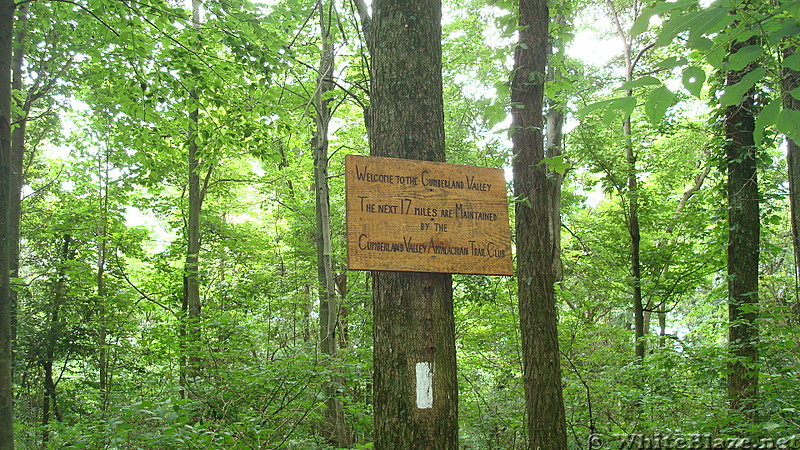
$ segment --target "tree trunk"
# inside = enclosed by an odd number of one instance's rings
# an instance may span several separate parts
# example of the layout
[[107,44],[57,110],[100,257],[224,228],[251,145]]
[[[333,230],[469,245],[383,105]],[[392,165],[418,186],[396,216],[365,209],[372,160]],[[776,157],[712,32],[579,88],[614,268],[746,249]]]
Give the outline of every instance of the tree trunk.
[[53,367],[52,354],[50,357],[44,361],[43,367],[44,369],[44,377],[43,381],[44,391],[42,410],[42,442],[46,445],[49,441],[49,430],[48,426],[51,416],[51,411],[58,421],[61,421],[61,415],[58,406],[57,399],[56,384],[53,375]]
[[658,307],[657,316],[659,327],[659,333],[658,348],[664,348],[666,343],[666,327],[667,313],[666,306],[663,301]]
[[645,332],[645,319],[641,283],[641,255],[640,246],[641,236],[638,215],[638,182],[636,170],[636,157],[633,151],[631,140],[630,116],[624,120],[625,146],[628,171],[628,227],[630,239],[631,275],[635,336],[635,355],[637,360],[642,361],[646,353]]
[[[334,52],[331,31],[331,23],[335,18],[335,10],[332,2],[325,4],[321,0],[316,3],[319,12],[322,47],[314,104],[316,109],[315,121],[316,127],[316,136],[312,141],[315,167],[317,264],[319,301],[319,315],[320,349],[328,358],[327,365],[336,356],[337,344],[337,325],[338,309],[332,260],[328,176],[328,128],[331,115],[327,94],[333,90],[333,80]],[[335,373],[332,380],[326,380],[326,423],[323,429],[323,435],[330,444],[338,448],[350,447],[352,440],[350,431],[346,423],[343,405],[336,387],[344,382]]]
[[13,0],[0,0],[0,449],[14,449],[13,427],[12,334],[11,328],[12,300],[10,285],[11,259],[11,228],[9,211],[11,206],[12,169],[11,120],[12,78],[11,67],[13,48],[12,43],[15,5]]
[[[30,91],[21,105],[21,115],[15,120],[16,126],[12,132],[11,180],[9,212],[9,235],[10,269],[12,279],[19,276],[20,231],[22,186],[23,182],[23,165],[28,117],[32,104],[32,95]],[[29,3],[19,4],[17,21],[15,25],[15,29],[12,72],[12,90],[20,92],[23,88],[23,70],[29,13]],[[12,289],[11,294],[11,324],[12,342],[16,341],[17,315],[17,293]]]
[[511,88],[514,191],[516,197],[517,271],[521,335],[528,436],[528,449],[566,450],[566,427],[562,388],[555,302],[553,261],[554,251],[551,226],[553,213],[551,193],[552,187],[548,179],[546,167],[540,163],[544,156],[542,108],[548,43],[548,10],[546,0],[521,0],[519,7],[519,43],[516,48],[514,76]]
[[[789,192],[790,212],[793,250],[794,254],[796,285],[800,286],[800,146],[793,140],[787,137],[787,159]],[[800,87],[800,72],[789,68],[783,68],[781,83],[784,108],[800,112],[800,100],[795,99],[789,92]],[[784,59],[796,53],[795,47],[789,46],[783,53]],[[796,300],[795,305],[797,317],[800,318],[800,303]]]
[[[452,293],[452,278],[450,274],[374,271],[373,275],[374,393],[374,436],[376,449],[431,449],[442,450],[458,448],[457,411],[458,395],[456,373],[455,340]],[[371,155],[433,161],[445,161],[441,61],[441,2],[437,0],[377,0],[372,3],[373,16],[370,28],[371,76],[370,141]]]
[[[549,177],[551,178],[550,195],[552,201],[550,221],[551,237],[553,244],[553,268],[555,281],[560,281],[563,277],[563,266],[560,247],[561,243],[561,225],[560,208],[564,175],[556,171],[549,171]],[[564,110],[565,106],[562,102],[552,98],[547,98],[547,112],[545,116],[545,157],[550,158],[557,158],[562,156],[563,146],[563,128],[565,120]],[[555,82],[559,68],[548,60],[547,74],[548,82]],[[553,22],[558,26],[567,26],[565,15],[558,15]],[[564,51],[562,42],[559,40],[549,45],[548,55],[552,57],[554,45],[558,45],[560,51]]]
[[108,207],[109,197],[108,193],[109,179],[109,149],[106,148],[105,154],[98,163],[98,191],[99,213],[97,228],[97,268],[96,277],[97,307],[99,318],[99,352],[98,356],[99,374],[100,406],[101,411],[106,412],[109,405],[107,322],[107,312],[106,308],[107,292],[105,281],[105,274],[107,255],[106,251],[108,239]]
[[[192,87],[189,94],[190,101],[188,135],[188,210],[187,233],[187,252],[184,273],[184,283],[186,340],[185,345],[187,362],[185,371],[189,379],[193,379],[199,376],[201,362],[198,353],[198,347],[200,340],[200,324],[201,308],[199,288],[200,217],[202,205],[202,198],[200,186],[199,163],[197,137],[197,130],[199,122],[199,105],[197,87]],[[200,5],[198,0],[192,0],[193,20],[194,27],[200,29]],[[197,74],[193,74],[193,83],[197,83]]]
[[316,127],[316,135],[312,142],[314,153],[315,172],[317,257],[320,309],[320,349],[328,356],[334,356],[336,345],[335,328],[336,320],[335,289],[331,253],[331,244],[328,175],[328,126],[330,119],[329,101],[325,97],[333,88],[332,80],[334,57],[329,25],[326,21],[326,12],[322,2],[318,1],[317,6],[320,10],[320,20],[322,35],[322,52],[314,102],[316,109],[315,123]]
[[[729,318],[729,350],[733,359],[729,364],[728,387],[729,404],[732,409],[742,410],[752,418],[758,390],[758,331],[756,322],[758,305],[759,219],[759,198],[757,178],[756,151],[754,140],[754,91],[750,89],[740,104],[728,107],[725,112],[725,147],[727,162],[728,226],[729,234],[727,255]],[[727,72],[725,86],[733,86],[756,66],[752,64],[743,70]],[[746,45],[756,45],[756,40],[751,38],[747,41],[735,44],[730,50],[731,55]]]
[[53,365],[55,354],[55,348],[63,327],[60,317],[60,308],[64,302],[67,285],[66,266],[72,258],[74,251],[71,246],[72,237],[68,234],[63,236],[62,246],[60,254],[60,259],[50,312],[50,322],[43,355],[41,360],[44,373],[43,385],[44,389],[44,394],[42,410],[42,441],[46,444],[49,439],[49,432],[48,425],[50,421],[51,408],[59,422],[61,419],[57,403],[56,386],[53,375]]
[[345,299],[347,295],[348,278],[346,270],[336,274],[334,278],[339,301],[338,316],[338,336],[339,348],[350,348],[349,322],[349,308],[343,305]]
[[[640,247],[641,235],[638,214],[638,195],[637,157],[634,151],[632,140],[631,118],[628,114],[623,120],[623,134],[626,163],[627,213],[626,222],[629,234],[630,253],[631,289],[633,309],[635,338],[634,349],[635,356],[638,361],[643,361],[646,351],[645,334],[645,318],[641,284],[641,257]],[[611,0],[607,0],[610,9],[616,26],[617,32],[624,46],[624,57],[626,73],[626,82],[632,81],[636,65],[644,50],[637,56],[633,57],[632,40],[630,34],[625,32],[620,21],[619,13]],[[626,97],[633,97],[632,90],[626,90]]]

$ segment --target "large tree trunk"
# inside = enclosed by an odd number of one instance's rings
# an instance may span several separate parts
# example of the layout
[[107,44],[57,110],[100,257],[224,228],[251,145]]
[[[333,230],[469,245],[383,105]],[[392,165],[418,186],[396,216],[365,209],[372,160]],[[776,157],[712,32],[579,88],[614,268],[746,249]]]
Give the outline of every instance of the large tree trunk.
[[[758,391],[758,330],[757,326],[759,241],[760,226],[759,219],[759,198],[757,178],[756,151],[754,140],[754,90],[746,94],[741,103],[727,108],[725,112],[725,147],[727,162],[728,226],[729,234],[727,254],[729,318],[729,350],[733,359],[729,364],[728,388],[730,408],[742,410],[752,416]],[[730,87],[738,82],[755,67],[751,65],[740,71],[727,72],[725,83]],[[738,43],[730,49],[731,55],[746,45],[755,45],[756,41],[751,39],[745,42]]]
[[[331,115],[327,94],[333,90],[333,80],[334,52],[331,31],[331,23],[336,17],[333,3],[324,4],[318,1],[322,47],[314,104],[316,109],[315,123],[316,127],[316,135],[312,142],[314,154],[315,170],[316,214],[317,262],[319,301],[319,315],[320,349],[329,359],[325,364],[330,364],[330,358],[335,357],[337,348],[337,327],[338,309],[332,259],[331,241],[328,174],[328,128]],[[345,420],[343,404],[336,390],[336,386],[342,383],[341,377],[334,375],[334,379],[326,380],[326,422],[323,433],[328,442],[338,448],[350,447],[352,439],[350,431]]]
[[[796,283],[800,286],[800,146],[793,140],[787,137],[787,159],[789,192],[790,212]],[[800,87],[800,72],[789,68],[783,68],[782,83],[783,104],[784,108],[800,112],[800,101],[793,97],[789,92]],[[795,47],[788,47],[784,52],[784,59],[796,53]],[[796,302],[795,305],[797,317],[800,318],[800,302]]]
[[[9,212],[9,244],[11,277],[16,278],[19,274],[20,228],[23,175],[23,165],[28,117],[33,101],[33,93],[29,92],[20,106],[21,114],[15,121],[17,125],[12,132],[11,180]],[[23,70],[29,13],[29,3],[19,5],[17,22],[15,24],[14,50],[12,72],[12,90],[20,92],[23,88]],[[16,340],[17,294],[13,289],[11,295],[11,324],[12,342]]]
[[12,301],[10,285],[11,261],[11,228],[9,211],[12,203],[11,197],[12,177],[11,112],[11,99],[12,75],[11,71],[14,16],[15,5],[13,0],[0,0],[0,449],[14,449],[13,428],[13,416],[12,351],[12,334],[11,329]]
[[548,43],[548,11],[546,0],[520,0],[519,44],[515,51],[515,68],[511,91],[512,113],[512,137],[514,153],[514,190],[516,198],[517,272],[520,320],[529,449],[566,450],[566,425],[563,401],[555,303],[553,262],[554,254],[551,225],[552,204],[551,189],[546,167],[540,163],[544,155],[542,128],[543,93]]
[[[457,386],[451,274],[375,271],[373,275],[375,449],[429,449],[444,450],[457,448]],[[371,113],[369,141],[372,155],[444,162],[444,137],[441,62],[441,2],[437,0],[375,0],[372,5],[374,14],[370,28],[371,76]]]

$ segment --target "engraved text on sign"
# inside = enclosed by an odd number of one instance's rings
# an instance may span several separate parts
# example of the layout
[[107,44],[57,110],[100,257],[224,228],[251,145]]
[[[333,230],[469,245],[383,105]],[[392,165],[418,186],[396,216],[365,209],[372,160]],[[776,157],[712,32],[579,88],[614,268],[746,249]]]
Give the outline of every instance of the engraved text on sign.
[[504,170],[500,169],[390,158],[347,155],[346,163],[348,268],[352,270],[385,270],[502,275],[513,275]]

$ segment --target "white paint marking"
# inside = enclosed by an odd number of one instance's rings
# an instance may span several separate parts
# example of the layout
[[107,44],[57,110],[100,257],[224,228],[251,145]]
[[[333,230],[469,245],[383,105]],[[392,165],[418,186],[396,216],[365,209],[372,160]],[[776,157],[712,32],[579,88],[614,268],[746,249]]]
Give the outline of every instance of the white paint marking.
[[433,363],[427,362],[416,363],[416,398],[417,408],[422,409],[432,408],[433,404]]

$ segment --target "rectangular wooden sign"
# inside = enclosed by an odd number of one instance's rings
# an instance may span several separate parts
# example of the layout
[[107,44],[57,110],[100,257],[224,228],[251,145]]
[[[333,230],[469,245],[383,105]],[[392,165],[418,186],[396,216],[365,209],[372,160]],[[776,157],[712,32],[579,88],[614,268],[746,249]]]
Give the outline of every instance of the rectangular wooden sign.
[[347,155],[345,160],[346,172],[346,187],[348,268],[352,270],[382,270],[497,275],[513,275],[510,233],[504,171],[499,169],[391,158]]

